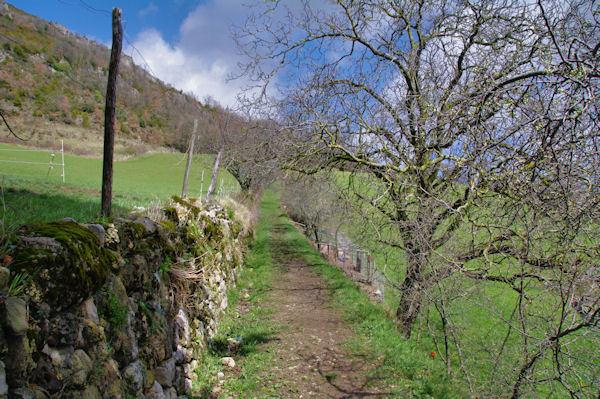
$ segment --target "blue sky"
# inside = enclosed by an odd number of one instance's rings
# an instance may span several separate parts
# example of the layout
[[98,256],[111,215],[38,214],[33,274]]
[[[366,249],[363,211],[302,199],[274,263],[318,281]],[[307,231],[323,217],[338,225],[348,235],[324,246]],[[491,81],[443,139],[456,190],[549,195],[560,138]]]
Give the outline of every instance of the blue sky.
[[179,27],[186,17],[201,4],[211,3],[209,1],[189,0],[178,0],[174,1],[156,0],[151,1],[145,0],[86,0],[82,2],[77,0],[7,0],[11,4],[29,13],[50,21],[59,23],[65,26],[70,30],[105,43],[111,43],[111,20],[109,14],[114,7],[122,8],[124,29],[130,37],[134,37],[146,29],[153,28],[161,32],[167,42],[174,43],[179,39]]
[[112,38],[110,13],[113,7],[121,7],[123,25],[125,33],[124,52],[133,57],[136,63],[143,66],[160,79],[183,91],[194,94],[198,99],[203,101],[210,97],[225,106],[236,106],[235,96],[244,85],[243,80],[228,81],[228,76],[236,71],[236,66],[240,59],[234,43],[230,36],[231,24],[242,24],[248,12],[242,0],[75,0],[7,0],[11,5],[49,21],[59,23],[71,31],[110,46]]

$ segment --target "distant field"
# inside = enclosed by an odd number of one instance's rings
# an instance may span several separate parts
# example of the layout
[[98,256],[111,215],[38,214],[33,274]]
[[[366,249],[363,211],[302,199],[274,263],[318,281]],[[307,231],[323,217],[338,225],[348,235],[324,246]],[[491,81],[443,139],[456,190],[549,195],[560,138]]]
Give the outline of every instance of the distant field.
[[[31,221],[54,220],[58,218],[69,216],[79,219],[92,220],[99,216],[102,173],[102,160],[65,154],[65,185],[62,181],[61,152],[54,152],[54,167],[50,169],[51,152],[0,144],[0,182],[3,192],[3,205],[2,211],[3,227],[7,228]],[[153,202],[163,201],[174,195],[180,195],[186,163],[185,153],[149,153],[144,155],[115,163],[113,181],[113,210],[118,213],[128,212],[135,206],[145,206]],[[187,193],[188,197],[200,197],[205,195],[211,176],[214,156],[195,154],[189,176]],[[225,171],[221,171],[218,185],[229,191],[236,191],[240,188],[234,178]],[[204,170],[204,182],[201,181]]]

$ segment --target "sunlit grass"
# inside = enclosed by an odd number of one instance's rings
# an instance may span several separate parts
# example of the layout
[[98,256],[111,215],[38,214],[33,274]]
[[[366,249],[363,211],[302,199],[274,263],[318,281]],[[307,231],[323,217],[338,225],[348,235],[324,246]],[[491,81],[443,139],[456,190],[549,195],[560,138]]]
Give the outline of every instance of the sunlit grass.
[[[2,215],[5,227],[18,225],[30,221],[49,221],[64,217],[71,217],[81,221],[89,221],[97,219],[100,213],[100,197],[102,177],[102,160],[65,154],[65,184],[62,183],[61,153],[55,153],[53,165],[50,169],[51,152],[33,150],[0,144],[0,179],[4,192]],[[185,154],[175,153],[150,153],[142,156],[114,163],[113,184],[113,202],[114,212],[128,212],[135,206],[146,206],[150,203],[164,201],[173,195],[181,195],[185,164]],[[189,176],[187,193],[187,197],[203,197],[207,190],[212,172],[213,156],[195,154]],[[240,187],[230,174],[221,170],[217,188],[222,187],[230,191],[237,191]]]

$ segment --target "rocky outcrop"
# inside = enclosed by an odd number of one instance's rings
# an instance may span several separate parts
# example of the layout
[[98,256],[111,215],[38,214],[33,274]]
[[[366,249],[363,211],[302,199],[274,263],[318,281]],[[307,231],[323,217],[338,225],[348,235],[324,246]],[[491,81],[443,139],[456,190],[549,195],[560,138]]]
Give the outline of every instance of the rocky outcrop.
[[227,305],[226,289],[233,283],[242,262],[248,229],[219,206],[204,208],[197,202],[174,197],[164,211],[165,218],[155,220],[139,217],[116,219],[104,224],[83,225],[71,220],[24,226],[18,230],[6,267],[0,269],[3,290],[0,297],[0,397],[135,398],[173,398],[189,395],[192,389],[196,369],[201,364],[207,342],[216,332],[218,315]]

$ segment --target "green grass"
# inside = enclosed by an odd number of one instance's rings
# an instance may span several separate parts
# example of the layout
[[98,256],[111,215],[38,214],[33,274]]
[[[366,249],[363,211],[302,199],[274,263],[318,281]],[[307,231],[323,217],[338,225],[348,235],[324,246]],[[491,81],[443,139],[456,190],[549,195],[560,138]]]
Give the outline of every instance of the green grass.
[[373,377],[381,382],[383,387],[393,387],[390,397],[425,397],[446,398],[463,397],[468,394],[446,376],[443,363],[438,360],[432,360],[429,355],[436,348],[432,347],[417,346],[403,338],[390,318],[384,305],[371,303],[356,284],[350,280],[337,268],[331,265],[313,248],[308,240],[303,236],[289,222],[283,221],[285,232],[283,239],[287,244],[289,256],[302,258],[323,276],[333,293],[333,299],[337,307],[341,309],[351,327],[357,334],[357,338],[348,343],[349,349],[358,355],[363,356],[372,361],[379,359],[382,363],[382,367],[375,368]]
[[[221,331],[216,340],[223,342],[229,337],[242,336],[245,343],[245,337],[258,333],[263,338],[275,333],[261,317],[271,311],[260,306],[274,272],[273,256],[279,264],[289,258],[302,258],[322,275],[330,287],[334,304],[341,311],[349,325],[357,334],[354,339],[345,344],[350,353],[368,362],[381,363],[382,367],[374,368],[371,378],[390,392],[388,397],[447,398],[463,397],[467,394],[446,376],[443,363],[429,357],[431,350],[415,346],[401,336],[382,305],[371,303],[353,282],[335,267],[328,264],[303,236],[290,223],[286,216],[277,210],[278,198],[271,192],[266,192],[262,205],[262,212],[256,240],[249,255],[238,287],[229,294],[233,305],[245,289],[251,287],[251,301],[253,309],[249,315],[240,316],[231,305],[221,325]],[[273,355],[268,352],[255,350],[255,342],[251,341],[239,361],[242,372],[234,378],[226,377],[221,396],[273,398],[279,397],[277,393],[277,384],[265,384],[259,378],[267,373]],[[224,353],[212,351],[207,357],[207,366],[198,371],[199,376],[198,391],[207,397],[215,383],[214,377],[222,367],[218,361]],[[278,229],[277,238],[278,248],[277,255],[270,255],[269,232],[274,226]]]
[[[220,361],[222,357],[231,355],[226,351],[227,338],[241,338],[241,344],[235,357],[242,370],[235,378],[227,377],[223,386],[221,395],[237,394],[242,397],[276,398],[275,387],[263,384],[260,374],[267,370],[273,358],[273,353],[259,350],[258,346],[272,338],[276,332],[276,327],[269,323],[268,316],[273,310],[262,305],[270,287],[274,271],[270,245],[271,233],[276,219],[278,202],[273,192],[267,190],[261,204],[261,215],[256,229],[255,238],[249,249],[241,275],[235,288],[228,290],[229,306],[219,323],[219,333],[215,338],[201,367],[196,370],[198,381],[194,384],[195,397],[208,398],[217,383],[217,373],[222,370],[226,372]],[[240,315],[237,305],[241,297],[246,291],[250,296],[247,300],[252,308],[248,314]]]
[[[66,174],[66,184],[62,183],[60,162],[60,153],[55,153],[54,168],[49,170],[50,152],[33,150],[0,144],[0,182],[4,191],[2,217],[5,230],[29,221],[50,221],[65,217],[72,217],[79,221],[88,221],[95,220],[99,217],[102,174],[102,160],[69,155],[65,155]],[[130,211],[135,206],[146,206],[153,202],[163,201],[174,195],[180,195],[186,163],[184,154],[176,153],[151,153],[124,161],[114,163],[113,186],[113,209],[116,214]],[[212,171],[212,156],[195,154],[188,181],[187,197],[201,197],[207,190]],[[221,171],[218,184],[223,180],[223,185],[237,191],[239,186],[233,177],[225,171]],[[43,165],[13,162],[37,162]],[[204,171],[204,182],[202,182],[202,171]]]

